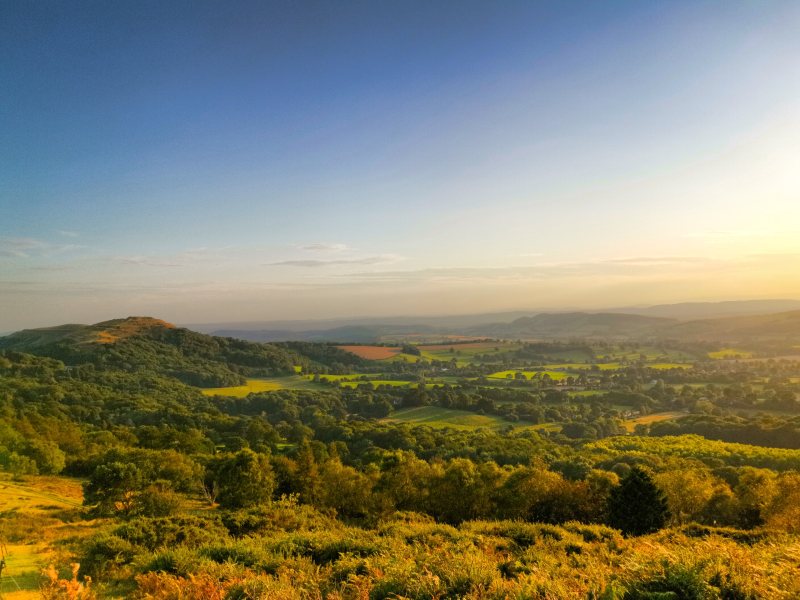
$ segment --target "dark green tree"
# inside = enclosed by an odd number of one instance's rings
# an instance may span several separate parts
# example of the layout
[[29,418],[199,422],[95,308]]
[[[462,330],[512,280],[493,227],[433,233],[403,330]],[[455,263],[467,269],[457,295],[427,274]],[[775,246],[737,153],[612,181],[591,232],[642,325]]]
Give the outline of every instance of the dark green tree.
[[93,506],[97,513],[103,515],[110,515],[115,513],[130,514],[135,507],[137,496],[143,487],[142,474],[138,467],[130,463],[114,462],[100,464],[94,471],[89,479],[84,485],[84,505]]
[[248,449],[243,449],[233,454],[217,457],[208,467],[205,482],[206,490],[214,489],[218,503],[225,508],[242,508],[261,504],[269,501],[275,488],[275,479],[268,455],[254,452]]
[[609,524],[629,536],[643,535],[654,532],[664,527],[669,517],[669,513],[665,496],[656,486],[649,475],[639,467],[633,467],[616,488],[611,491],[608,503]]

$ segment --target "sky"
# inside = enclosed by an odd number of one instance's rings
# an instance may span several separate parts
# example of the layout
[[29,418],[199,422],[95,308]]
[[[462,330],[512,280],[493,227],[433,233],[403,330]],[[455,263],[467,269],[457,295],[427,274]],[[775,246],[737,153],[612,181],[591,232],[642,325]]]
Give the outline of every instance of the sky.
[[795,1],[547,2],[382,2],[26,1],[0,2],[0,331],[145,314],[180,323],[464,313],[535,309],[586,309],[690,301],[800,297],[800,3]]

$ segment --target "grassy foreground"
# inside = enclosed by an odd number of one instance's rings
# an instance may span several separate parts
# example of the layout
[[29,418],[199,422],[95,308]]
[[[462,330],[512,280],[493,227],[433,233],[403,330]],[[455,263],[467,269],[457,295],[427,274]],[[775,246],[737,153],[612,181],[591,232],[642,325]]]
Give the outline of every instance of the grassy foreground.
[[82,496],[80,481],[61,477],[30,477],[23,481],[13,481],[8,475],[0,474],[0,540],[3,544],[6,564],[0,584],[0,593],[4,600],[26,600],[40,597],[41,571],[50,564],[68,566],[72,553],[67,547],[67,540],[74,542],[92,533],[98,522],[80,519]]
[[[405,512],[394,513],[370,525],[354,526],[288,498],[244,511],[196,508],[172,517],[136,518],[127,521],[87,520],[77,506],[81,499],[79,481],[57,477],[28,477],[24,483],[0,479],[0,508],[8,555],[2,590],[4,600],[30,600],[36,598],[126,598],[157,600],[253,599],[274,600],[464,599],[468,600],[545,599],[627,600],[665,598],[676,600],[787,600],[800,597],[800,580],[797,576],[800,538],[784,533],[711,528],[692,524],[637,538],[626,538],[606,526],[569,523],[560,526],[516,521],[467,521],[456,527],[435,522],[428,516]],[[81,562],[81,578],[92,576],[91,595],[47,595],[40,591],[43,567],[53,563],[65,578],[72,562]]]

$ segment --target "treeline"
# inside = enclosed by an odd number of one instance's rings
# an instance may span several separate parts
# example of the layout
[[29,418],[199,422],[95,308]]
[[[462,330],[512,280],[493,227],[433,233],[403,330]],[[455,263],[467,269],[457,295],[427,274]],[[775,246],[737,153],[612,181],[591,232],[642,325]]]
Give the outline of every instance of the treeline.
[[777,448],[800,449],[800,416],[769,416],[763,415],[755,417],[700,415],[690,415],[677,420],[654,423],[645,428],[645,432],[654,436],[672,436],[686,434],[696,434],[708,439],[745,444]]

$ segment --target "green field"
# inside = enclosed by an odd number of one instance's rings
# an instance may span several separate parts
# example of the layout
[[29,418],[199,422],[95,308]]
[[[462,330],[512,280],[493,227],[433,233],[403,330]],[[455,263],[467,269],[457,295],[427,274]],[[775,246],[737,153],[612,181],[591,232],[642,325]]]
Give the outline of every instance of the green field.
[[383,421],[387,422],[397,422],[428,426],[438,428],[471,429],[482,427],[497,429],[510,425],[517,425],[500,417],[488,415],[480,415],[473,412],[429,406],[401,409]]
[[655,413],[625,420],[625,425],[627,432],[634,432],[636,425],[643,424],[649,424],[661,421],[674,419],[686,416],[686,412],[672,411],[667,412]]
[[322,384],[311,381],[310,376],[305,376],[295,375],[291,376],[269,378],[247,379],[246,384],[239,386],[235,386],[212,388],[204,388],[201,390],[204,395],[211,396],[225,396],[242,398],[252,393],[266,392],[284,389],[323,389]]
[[412,385],[417,386],[418,382],[392,380],[381,379],[377,380],[364,381],[360,380],[356,381],[341,381],[340,383],[341,387],[356,388],[360,385],[367,384],[371,384],[376,387],[383,385],[393,387],[407,387]]
[[448,362],[455,359],[458,366],[466,366],[470,364],[478,364],[483,361],[476,360],[476,356],[484,356],[495,358],[504,354],[518,350],[523,345],[516,343],[488,341],[490,342],[481,342],[461,344],[423,345],[419,347],[423,358],[430,360],[444,361]]
[[570,376],[572,374],[562,371],[549,370],[535,371],[513,370],[506,370],[494,373],[488,376],[489,379],[499,379],[504,380],[515,379],[516,374],[520,373],[528,380],[535,378],[540,378],[547,374],[552,380],[558,381],[563,380]]
[[598,370],[617,370],[624,366],[618,362],[609,362],[607,363],[565,363],[549,364],[543,365],[544,368],[550,370],[594,370],[596,366]]
[[707,356],[712,359],[722,360],[727,359],[745,359],[753,357],[754,353],[750,351],[732,348],[724,348],[713,352],[709,352]]

